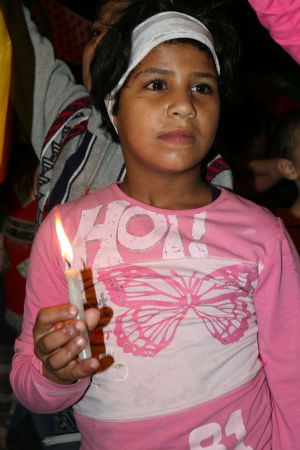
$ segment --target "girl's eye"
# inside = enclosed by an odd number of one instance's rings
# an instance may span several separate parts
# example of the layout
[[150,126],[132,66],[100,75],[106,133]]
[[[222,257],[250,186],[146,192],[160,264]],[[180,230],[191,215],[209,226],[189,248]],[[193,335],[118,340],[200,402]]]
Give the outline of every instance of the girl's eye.
[[145,87],[148,89],[153,90],[162,90],[166,89],[166,85],[164,81],[162,80],[156,79],[158,80],[152,80],[152,81],[147,83]]
[[197,84],[192,87],[192,91],[203,94],[209,94],[213,93],[214,90],[211,85],[204,83],[201,83]]

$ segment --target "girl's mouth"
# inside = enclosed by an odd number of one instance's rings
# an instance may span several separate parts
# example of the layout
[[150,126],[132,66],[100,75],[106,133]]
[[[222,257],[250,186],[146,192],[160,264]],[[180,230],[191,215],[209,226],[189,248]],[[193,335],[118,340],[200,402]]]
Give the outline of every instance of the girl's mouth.
[[187,145],[192,143],[196,140],[193,133],[187,130],[181,129],[171,131],[167,132],[160,135],[159,138],[167,142],[175,144]]

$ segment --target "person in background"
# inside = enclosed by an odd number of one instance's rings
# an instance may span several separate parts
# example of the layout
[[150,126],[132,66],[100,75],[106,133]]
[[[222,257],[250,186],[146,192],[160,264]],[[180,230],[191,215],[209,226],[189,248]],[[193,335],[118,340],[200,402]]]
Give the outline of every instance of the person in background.
[[[90,170],[95,171],[99,165],[90,166],[87,161],[93,149],[93,154],[102,151],[98,146],[104,146],[103,155],[112,162],[111,170],[115,171],[114,156],[116,145],[104,137],[102,131],[97,130],[96,122],[100,120],[100,116],[92,106],[91,101],[87,96],[90,88],[90,66],[96,46],[107,30],[119,17],[122,10],[130,4],[132,0],[110,0],[102,4],[97,13],[97,17],[91,28],[89,39],[84,48],[82,59],[82,74],[84,85],[76,84],[71,71],[63,61],[55,59],[53,48],[51,43],[40,35],[34,24],[30,20],[28,10],[25,10],[35,57],[30,68],[30,53],[26,45],[26,51],[22,52],[26,34],[21,25],[21,13],[20,8],[21,4],[18,0],[12,7],[17,9],[13,17],[17,14],[18,35],[14,34],[14,22],[9,21],[10,28],[13,38],[14,60],[18,66],[18,71],[13,86],[19,85],[22,74],[24,80],[30,79],[30,71],[34,69],[33,120],[34,126],[28,123],[28,114],[20,108],[19,103],[22,103],[22,91],[14,89],[14,105],[25,131],[25,135],[31,134],[31,139],[37,156],[42,158],[42,165],[39,170],[42,191],[46,180],[48,190],[53,181],[52,176],[58,183],[59,195],[65,196],[67,187],[71,196],[82,195],[81,184],[88,180],[91,174]],[[14,222],[13,228],[9,222],[6,228],[8,239],[14,238],[13,233],[21,235],[25,223],[28,228],[35,223],[37,212],[37,206],[42,200],[42,193],[38,186],[38,176],[35,176],[33,185],[29,190],[34,191],[38,202],[32,201],[29,211],[26,202],[25,222]],[[18,294],[15,300],[10,301],[7,317],[9,323],[20,333],[22,321],[23,305],[25,293],[26,263],[24,258],[22,274],[24,278],[19,280]],[[78,173],[70,173],[70,164],[65,166],[69,157],[75,172],[75,167],[78,162],[78,151],[84,159],[83,168],[84,173],[76,185],[74,195],[69,183],[65,184],[67,177],[77,178]],[[52,139],[40,155],[43,138],[49,128]],[[96,134],[90,143],[91,133],[87,127],[87,122],[93,122],[92,128]],[[3,1],[7,17],[11,7],[9,2]],[[66,177],[59,177],[58,173],[60,169],[67,172]],[[27,66],[19,53],[24,53],[28,62]],[[16,255],[16,248],[12,253],[9,247],[10,259]],[[23,80],[23,87],[30,91],[29,80],[25,85]],[[17,213],[19,221],[22,212],[20,207]],[[94,119],[88,120],[87,115],[93,115]],[[31,242],[34,235],[34,229],[31,230]],[[26,254],[22,247],[21,251],[22,257]],[[29,258],[30,244],[26,253]],[[89,141],[87,154],[85,144]],[[28,245],[29,232],[25,243]],[[10,266],[14,266],[15,262],[10,261]],[[18,257],[18,265],[22,261]],[[67,200],[59,198],[62,202]],[[42,168],[44,164],[46,172]],[[9,298],[13,297],[9,292]],[[9,278],[8,283],[12,284]],[[34,154],[32,160],[36,158]],[[87,107],[82,108],[83,104]]]
[[[75,201],[56,206],[42,223],[35,240],[31,257],[23,331],[16,343],[11,382],[16,395],[28,408],[43,412],[53,412],[74,404],[76,421],[82,436],[82,450],[192,449],[210,446],[231,450],[238,447],[251,449],[296,450],[299,444],[299,373],[300,263],[296,250],[280,220],[264,209],[226,190],[208,184],[200,177],[201,166],[215,139],[222,105],[232,78],[237,56],[236,36],[218,9],[195,1],[135,1],[96,49],[92,73],[92,94],[102,115],[102,126],[111,134],[118,133],[127,169],[124,180]],[[113,359],[109,368],[104,369],[100,355],[81,360],[77,356],[87,346],[85,322],[76,320],[77,309],[69,304],[64,262],[56,233],[56,220],[60,218],[73,247],[73,268],[91,268],[98,307],[111,308],[113,314],[104,334],[105,347]],[[89,309],[85,318],[91,330],[97,322],[99,310]]]
[[[34,173],[37,163],[32,147],[26,141],[14,114],[11,123],[11,129],[13,138],[11,144],[11,157],[5,180],[0,185],[0,192],[1,218],[0,225],[2,236],[2,247],[0,252],[1,260],[1,279],[3,286],[0,296],[1,313],[0,354],[1,372],[0,387],[1,410],[0,426],[3,431],[3,436],[7,436],[11,415],[14,408],[15,399],[11,392],[9,393],[9,375],[13,351],[14,341],[20,330],[20,324],[23,314],[23,310],[25,290],[25,276],[34,233],[37,202],[32,191]],[[7,378],[7,383],[5,383],[5,374]]]
[[298,191],[298,196],[293,202],[290,208],[281,208],[276,212],[283,220],[300,254],[300,108],[289,111],[280,118],[274,130],[270,145],[270,152],[276,160],[277,165],[276,170],[280,173],[282,177],[295,183]]
[[[292,0],[248,0],[250,4],[256,13],[258,18],[263,26],[267,29],[274,40],[300,65],[300,3]],[[261,159],[253,160],[249,166],[253,173],[256,188],[259,193],[272,187],[282,179],[282,175],[277,168],[278,167],[276,158],[271,158],[267,159]]]

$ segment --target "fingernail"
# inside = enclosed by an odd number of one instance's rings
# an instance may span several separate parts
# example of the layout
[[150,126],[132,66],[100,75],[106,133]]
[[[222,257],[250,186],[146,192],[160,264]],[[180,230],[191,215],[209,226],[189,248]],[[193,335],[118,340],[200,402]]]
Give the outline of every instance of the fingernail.
[[84,323],[81,321],[76,321],[75,326],[76,330],[80,332],[85,332],[86,328]]
[[78,336],[75,340],[76,345],[79,346],[83,346],[83,345],[85,342],[84,338],[80,336]]
[[71,316],[76,316],[77,314],[77,309],[72,305],[68,307],[68,310],[69,314],[73,315]]
[[91,360],[90,364],[92,369],[97,369],[100,365],[100,363],[96,360]]
[[74,337],[75,331],[73,327],[66,326],[64,329],[64,330],[68,335],[72,337],[73,335]]

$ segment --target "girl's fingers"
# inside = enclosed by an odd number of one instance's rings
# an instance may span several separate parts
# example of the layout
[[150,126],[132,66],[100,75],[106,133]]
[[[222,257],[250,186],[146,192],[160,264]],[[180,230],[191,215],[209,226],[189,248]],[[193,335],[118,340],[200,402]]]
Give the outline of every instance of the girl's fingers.
[[73,360],[65,367],[57,371],[49,370],[44,365],[44,375],[51,380],[57,383],[64,384],[70,384],[75,382],[79,379],[89,377],[96,372],[100,365],[99,361],[95,358],[90,358],[85,360],[79,361]]
[[91,359],[84,360],[77,364],[72,367],[71,367],[69,375],[70,375],[74,382],[78,379],[87,378],[85,377],[90,376],[97,371],[97,370],[100,366],[100,361],[95,358],[89,358]]
[[87,326],[89,330],[91,330],[95,328],[99,321],[100,317],[100,312],[98,309],[94,308],[90,308],[85,311],[85,317]]
[[87,343],[86,339],[82,336],[77,336],[68,342],[63,346],[62,346],[56,351],[48,355],[45,359],[44,363],[47,369],[52,371],[56,371],[61,369],[65,367],[72,361],[78,358],[79,353],[86,347]]
[[39,335],[42,335],[48,332],[54,328],[55,324],[76,318],[77,313],[77,309],[75,306],[67,304],[68,305],[61,305],[53,307],[44,308],[40,310],[37,316],[34,328],[34,332]]
[[44,376],[57,383],[68,384],[72,383],[78,379],[90,376],[99,368],[100,364],[98,360],[94,358],[90,358],[86,360],[78,360],[79,353],[85,348],[88,343],[86,337],[83,336],[87,329],[93,329],[98,324],[100,317],[100,313],[96,308],[92,308],[86,311],[85,318],[86,322],[76,319],[77,313],[77,309],[71,305],[63,305],[42,309],[38,314],[33,331],[35,344],[35,352],[37,356],[43,363]]
[[39,356],[43,355],[47,355],[57,350],[66,344],[72,339],[79,335],[82,335],[86,329],[86,325],[83,321],[71,320],[66,322],[61,326],[57,327],[53,327],[51,331],[40,337],[36,336],[36,350]]

